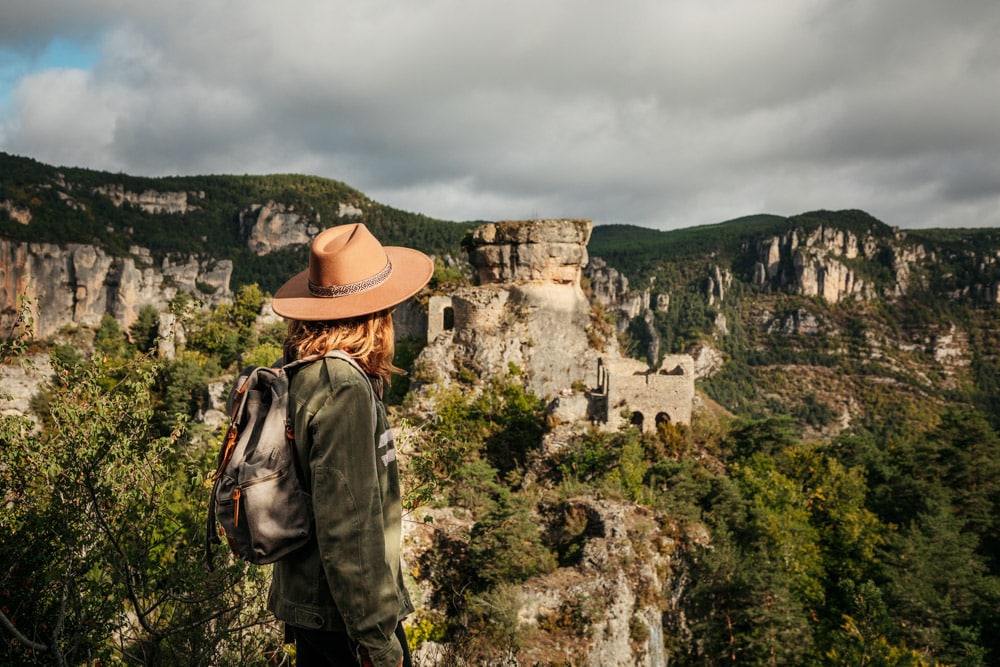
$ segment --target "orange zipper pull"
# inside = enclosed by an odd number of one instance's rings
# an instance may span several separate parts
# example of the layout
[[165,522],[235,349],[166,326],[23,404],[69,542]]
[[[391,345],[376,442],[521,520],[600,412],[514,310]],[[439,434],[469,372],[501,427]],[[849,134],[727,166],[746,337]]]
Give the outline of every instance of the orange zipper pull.
[[225,468],[229,461],[236,446],[239,434],[235,424],[231,424],[226,433],[224,443],[223,451],[221,460],[216,471],[211,478],[214,481],[221,477]]
[[233,496],[232,497],[235,503],[234,514],[234,526],[238,526],[239,520],[239,506],[241,494],[241,491],[239,487],[236,487],[233,492]]

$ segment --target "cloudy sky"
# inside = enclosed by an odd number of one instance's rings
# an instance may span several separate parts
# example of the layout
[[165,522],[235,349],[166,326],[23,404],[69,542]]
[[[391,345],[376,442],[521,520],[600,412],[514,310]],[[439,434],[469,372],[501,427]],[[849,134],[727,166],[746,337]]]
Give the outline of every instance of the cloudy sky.
[[1000,2],[993,0],[509,0],[179,0],[161,3],[114,0],[4,0],[0,10],[0,150],[50,163],[145,175],[307,173],[341,180],[385,204],[451,220],[574,217],[667,229],[711,223],[760,212],[790,215],[813,209],[860,208],[897,227],[1000,226]]

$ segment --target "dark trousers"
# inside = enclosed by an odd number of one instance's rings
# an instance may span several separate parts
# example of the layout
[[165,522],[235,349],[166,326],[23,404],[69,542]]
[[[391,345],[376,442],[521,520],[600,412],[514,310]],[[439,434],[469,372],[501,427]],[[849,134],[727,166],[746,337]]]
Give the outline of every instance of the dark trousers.
[[[360,664],[357,658],[358,644],[351,640],[346,633],[307,629],[290,626],[296,644],[296,667],[352,667]],[[394,631],[403,649],[403,667],[411,667],[411,661],[404,629],[401,622]]]

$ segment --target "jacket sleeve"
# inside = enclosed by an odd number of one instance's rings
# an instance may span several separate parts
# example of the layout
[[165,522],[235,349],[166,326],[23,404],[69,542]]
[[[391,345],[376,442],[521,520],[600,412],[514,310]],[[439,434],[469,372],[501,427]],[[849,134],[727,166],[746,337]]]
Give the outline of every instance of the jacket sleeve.
[[314,416],[309,429],[312,441],[309,465],[312,473],[312,493],[318,544],[325,573],[335,601],[352,638],[366,649],[374,665],[395,667],[402,658],[402,650],[394,633],[400,606],[393,571],[387,561],[382,507],[386,475],[377,456],[370,389],[364,378],[352,371],[351,376],[343,382],[329,384],[330,398]]

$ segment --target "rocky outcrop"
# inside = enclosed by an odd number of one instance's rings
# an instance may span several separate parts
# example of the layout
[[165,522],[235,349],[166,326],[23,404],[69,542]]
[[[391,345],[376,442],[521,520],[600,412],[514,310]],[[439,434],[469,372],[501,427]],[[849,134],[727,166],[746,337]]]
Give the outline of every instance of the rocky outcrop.
[[487,378],[506,374],[511,364],[523,370],[528,388],[540,396],[552,396],[562,389],[584,381],[596,359],[597,351],[590,349],[586,331],[590,321],[590,307],[578,285],[539,284],[506,287],[494,285],[477,288],[460,288],[453,293],[450,301],[454,319],[454,327],[436,336],[420,355],[419,365],[433,370],[434,375],[440,377],[457,377],[470,370],[477,377]]
[[732,273],[727,269],[723,269],[717,265],[713,265],[711,269],[705,285],[706,299],[709,306],[713,305],[724,300],[726,292],[731,286],[733,278]]
[[4,211],[8,215],[10,219],[15,221],[23,225],[29,224],[32,219],[31,210],[25,207],[19,206],[14,202],[9,200],[2,200],[0,203],[0,211]]
[[469,260],[475,269],[480,284],[542,282],[557,284],[579,284],[582,268],[587,262],[587,247],[593,223],[586,220],[533,220],[485,224],[475,229],[470,237]]
[[256,204],[240,212],[239,219],[248,248],[257,255],[261,256],[288,246],[308,244],[320,231],[320,217],[318,213],[307,213],[298,211],[293,207],[272,200],[262,204]]
[[624,331],[632,319],[642,316],[652,307],[659,311],[666,311],[669,306],[669,295],[659,294],[653,299],[649,290],[630,290],[628,278],[609,265],[600,257],[591,257],[584,271],[589,281],[592,297],[609,312],[615,315],[616,327],[619,331]]
[[[663,524],[670,525],[650,510],[631,503],[580,496],[540,508],[540,520],[554,536],[578,532],[580,541],[578,562],[526,581],[518,590],[517,622],[521,631],[533,639],[504,665],[571,664],[592,667],[663,667],[669,663],[663,640],[663,620],[669,600],[664,600],[659,593],[675,585],[673,571],[677,544]],[[420,511],[434,520],[404,522],[403,560],[412,566],[423,562],[443,542],[462,542],[471,529],[471,522],[447,508],[432,508]],[[421,647],[420,663],[445,667],[443,652],[433,645]],[[433,606],[431,582],[418,582],[419,594],[425,599],[419,607]]]
[[[833,304],[847,298],[871,299],[880,292],[887,296],[903,294],[910,286],[911,268],[925,256],[922,246],[905,242],[905,234],[898,232],[893,236],[881,236],[871,232],[860,236],[850,231],[822,225],[808,231],[796,228],[782,235],[759,240],[754,250],[756,261],[751,271],[750,282],[759,287],[770,286],[798,295],[819,297]],[[859,274],[858,266],[881,264],[890,278],[890,284],[877,286]]]
[[198,207],[190,203],[190,199],[198,200],[206,197],[204,192],[191,193],[185,192],[162,192],[150,189],[138,193],[129,191],[121,184],[112,184],[95,188],[94,192],[108,197],[116,207],[120,207],[127,203],[151,214],[165,213],[170,214],[184,214],[191,210]]
[[[522,590],[521,623],[543,636],[523,655],[521,664],[579,664],[594,667],[661,667],[668,664],[663,642],[663,600],[651,591],[664,591],[671,576],[672,560],[676,546],[674,540],[666,534],[650,511],[629,503],[581,497],[569,500],[557,510],[560,514],[573,516],[585,522],[584,533],[587,537],[581,548],[579,565],[527,581]],[[578,624],[575,628],[552,621],[569,611],[573,611]],[[571,642],[545,641],[547,634],[553,639],[566,630],[576,635]],[[562,655],[552,655],[562,643]]]
[[[585,274],[588,278],[593,299],[604,307],[607,312],[613,316],[616,330],[620,333],[626,331],[632,324],[643,328],[648,345],[644,355],[651,364],[659,357],[660,337],[653,324],[656,312],[668,312],[670,305],[670,295],[664,292],[654,293],[649,289],[641,290],[630,289],[628,279],[599,257],[592,257],[585,270]],[[714,301],[715,295],[722,296],[722,291],[731,279],[731,273],[725,272],[726,278],[717,268],[718,283],[713,283],[710,277],[708,288],[710,302]]]
[[231,299],[230,282],[232,263],[228,260],[208,260],[191,257],[165,259],[156,267],[148,250],[135,247],[129,257],[115,257],[94,246],[81,244],[66,245],[21,243],[0,238],[0,318],[6,327],[16,315],[19,295],[28,296],[37,339],[47,338],[66,325],[97,326],[105,313],[112,314],[125,329],[133,322],[142,306],[151,305],[163,311],[178,292],[190,292],[210,306]]
[[2,386],[0,386],[0,416],[16,415],[32,418],[31,401],[45,382],[53,376],[54,370],[50,357],[46,352],[30,356],[18,363],[11,363],[0,367],[0,377],[2,377]]
[[435,322],[428,327],[436,333],[417,361],[419,367],[427,368],[437,378],[457,377],[468,371],[481,378],[505,375],[512,364],[523,371],[527,387],[540,396],[553,396],[566,387],[583,382],[596,360],[597,350],[592,350],[586,333],[590,322],[590,305],[579,284],[591,227],[589,220],[547,220],[487,224],[474,230],[468,250],[481,285],[456,289],[445,303],[435,302],[434,314],[439,318],[449,308],[454,320],[450,329]]
[[[635,418],[641,416],[643,428],[652,431],[661,420],[690,423],[694,376],[691,357],[677,358],[669,369],[651,369],[643,362],[623,359],[613,335],[600,350],[591,338],[592,308],[580,285],[582,262],[588,261],[585,246],[590,233],[590,222],[574,220],[543,220],[488,224],[473,231],[469,248],[471,264],[477,269],[481,285],[456,289],[449,297],[433,296],[428,303],[428,343],[418,358],[414,375],[430,384],[457,380],[474,384],[482,379],[506,375],[513,366],[521,370],[526,388],[552,403],[552,418],[561,422],[589,418],[611,429],[617,428],[622,410],[630,405]],[[640,312],[649,331],[649,360],[657,361],[658,336],[652,324],[653,312],[646,306]],[[627,280],[608,270],[609,283],[627,290]],[[582,401],[579,389],[589,386],[587,380],[595,381]]]

